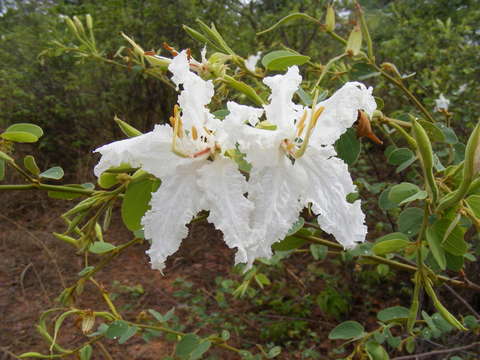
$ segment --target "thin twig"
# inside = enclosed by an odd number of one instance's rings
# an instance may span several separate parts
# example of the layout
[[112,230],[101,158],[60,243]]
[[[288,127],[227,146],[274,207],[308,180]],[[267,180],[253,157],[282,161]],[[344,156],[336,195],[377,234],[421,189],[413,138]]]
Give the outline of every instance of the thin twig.
[[419,359],[427,357],[431,358],[432,356],[452,353],[453,352],[458,352],[476,347],[476,346],[480,346],[480,342],[476,342],[471,344],[459,347],[441,350],[437,350],[418,354],[396,357],[391,360],[402,360]]
[[480,314],[457,292],[451,287],[447,284],[444,284],[444,287],[462,303],[479,321],[480,319]]

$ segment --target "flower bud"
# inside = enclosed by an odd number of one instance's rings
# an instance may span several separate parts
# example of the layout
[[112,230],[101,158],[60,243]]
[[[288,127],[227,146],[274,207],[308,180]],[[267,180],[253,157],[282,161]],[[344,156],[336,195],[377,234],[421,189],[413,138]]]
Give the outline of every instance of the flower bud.
[[433,153],[431,143],[429,138],[424,128],[414,119],[412,121],[412,131],[417,144],[417,150],[423,166],[422,166],[426,182],[427,182],[430,194],[434,203],[435,203],[438,195],[438,190],[433,173]]
[[132,126],[118,118],[116,115],[114,118],[114,120],[120,128],[123,133],[127,136],[129,137],[133,137],[138,136],[143,134],[138,130]]
[[463,178],[458,188],[455,192],[447,194],[440,202],[439,206],[437,207],[437,211],[442,211],[456,205],[467,194],[475,174],[475,159],[480,142],[480,121],[475,127],[467,143],[463,169]]
[[91,31],[93,30],[93,20],[91,15],[89,14],[87,14],[86,17],[86,22],[88,30]]
[[329,32],[330,32],[334,31],[335,27],[335,12],[332,5],[329,4],[327,8],[327,10],[325,20],[325,29]]
[[354,56],[359,54],[361,49],[362,41],[362,35],[361,28],[357,25],[352,31],[349,36],[347,42],[346,53],[347,53]]
[[398,78],[401,78],[401,75],[397,68],[393,63],[386,62],[381,64],[381,69],[392,74]]

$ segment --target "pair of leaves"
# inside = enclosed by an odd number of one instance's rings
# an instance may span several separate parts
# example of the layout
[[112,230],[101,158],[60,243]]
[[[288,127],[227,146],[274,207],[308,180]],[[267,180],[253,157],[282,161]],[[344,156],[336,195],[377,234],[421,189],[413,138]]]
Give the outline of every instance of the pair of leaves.
[[28,123],[19,123],[9,126],[0,136],[0,137],[6,140],[15,142],[24,143],[33,143],[38,141],[41,136],[43,136],[43,132],[42,128],[36,125]]

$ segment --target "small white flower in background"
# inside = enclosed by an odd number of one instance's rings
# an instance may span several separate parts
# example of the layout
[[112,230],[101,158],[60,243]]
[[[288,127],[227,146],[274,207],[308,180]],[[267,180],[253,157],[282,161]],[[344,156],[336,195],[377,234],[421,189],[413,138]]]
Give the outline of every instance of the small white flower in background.
[[458,90],[453,93],[456,95],[458,95],[462,93],[467,89],[468,85],[466,83],[461,85],[460,86]]
[[245,62],[245,65],[248,70],[254,73],[256,72],[256,65],[260,59],[261,57],[261,52],[257,52],[256,55],[249,55]]
[[435,111],[443,111],[441,110],[447,111],[450,103],[450,100],[446,98],[445,98],[443,94],[440,94],[439,98],[435,100],[436,108],[435,106]]
[[[292,98],[302,80],[297,67],[291,67],[285,75],[278,75],[264,79],[265,84],[271,88],[270,104],[264,106],[266,121],[259,122],[261,110],[228,102],[230,113],[225,120],[230,120],[228,124],[241,151],[246,154],[246,160],[252,164],[252,170],[250,174],[248,197],[255,205],[252,217],[252,229],[256,240],[250,248],[248,258],[271,257],[271,244],[283,239],[298,217],[301,210],[311,202],[313,213],[318,214],[318,223],[324,231],[331,234],[346,248],[351,248],[365,240],[367,230],[359,200],[353,203],[347,202],[346,197],[355,190],[347,165],[337,157],[333,144],[357,120],[358,110],[363,110],[370,116],[376,108],[375,100],[371,94],[372,90],[357,82],[347,83],[331,97],[311,109],[294,104]],[[244,121],[251,123],[250,127],[241,126]]]
[[225,144],[232,143],[222,129],[222,123],[211,114],[206,107],[215,92],[212,82],[204,80],[189,70],[191,66],[185,50],[172,59],[169,69],[173,74],[172,80],[177,86],[182,85],[183,89],[178,98],[180,108],[176,107],[174,116],[171,120],[173,127],[166,125],[156,125],[153,131],[136,137],[111,143],[95,150],[103,155],[94,172],[98,176],[108,168],[127,163],[134,167],[139,167],[162,180],[159,190],[152,195],[151,210],[147,211],[142,220],[146,238],[152,240],[152,247],[148,250],[153,268],[162,270],[167,257],[177,251],[183,238],[187,237],[188,231],[186,226],[200,210],[210,210],[208,220],[223,232],[225,241],[229,247],[238,249],[235,262],[252,262],[247,257],[246,247],[250,238],[250,215],[254,206],[244,195],[247,191],[247,183],[245,178],[239,171],[236,163],[222,154],[228,149]]

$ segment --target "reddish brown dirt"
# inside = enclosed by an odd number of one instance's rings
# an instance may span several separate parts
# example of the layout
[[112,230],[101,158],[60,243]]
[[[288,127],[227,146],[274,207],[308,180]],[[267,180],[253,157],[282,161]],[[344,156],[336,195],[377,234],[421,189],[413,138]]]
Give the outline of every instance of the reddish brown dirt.
[[[15,359],[14,355],[29,351],[35,351],[48,354],[49,346],[34,328],[43,310],[60,306],[55,299],[65,286],[71,286],[78,278],[78,273],[83,267],[82,256],[75,253],[73,248],[52,236],[53,231],[64,231],[64,223],[57,217],[72,204],[48,200],[44,195],[28,193],[19,198],[11,194],[1,194],[1,204],[8,204],[0,215],[0,360]],[[144,293],[137,297],[120,296],[114,301],[125,319],[133,321],[143,309],[154,309],[163,314],[174,306],[181,320],[195,316],[190,306],[173,295],[176,289],[173,282],[180,277],[190,281],[208,297],[215,293],[215,278],[220,275],[226,277],[239,277],[231,274],[233,259],[233,251],[227,248],[221,240],[221,233],[205,222],[199,222],[192,225],[189,237],[184,241],[179,251],[168,260],[165,275],[151,269],[145,252],[148,247],[147,243],[137,244],[114,260],[112,264],[96,275],[95,279],[110,292],[118,292],[114,285],[114,279],[125,286],[142,286]],[[340,283],[348,284],[352,295],[350,317],[362,322],[367,329],[374,329],[376,325],[376,312],[382,308],[399,304],[404,300],[387,294],[387,290],[392,294],[395,283],[377,284],[375,290],[365,293],[355,274],[362,270],[360,265],[341,266],[337,263],[326,261],[321,271],[337,274]],[[123,345],[107,340],[102,342],[116,360],[136,359],[140,360],[161,359],[172,354],[173,344],[157,337],[148,343],[135,336]],[[250,350],[257,351],[255,344],[264,342],[259,337],[262,325],[244,316],[248,312],[256,314],[256,306],[247,301],[236,301],[228,310],[212,307],[208,311],[228,311],[243,321],[247,327],[241,339],[232,334],[231,345],[241,346],[250,343]],[[289,287],[299,288],[300,294],[317,293],[326,285],[322,279],[309,283],[315,288],[305,288],[302,280],[314,276],[309,274],[307,266],[311,260],[311,256],[305,252],[285,262],[286,271],[283,275]],[[340,344],[328,341],[328,333],[338,322],[316,310],[308,320],[318,337],[314,347],[325,356],[321,359],[332,359],[331,350]],[[92,284],[88,283],[75,305],[82,309],[108,310],[98,291]],[[58,342],[68,348],[74,348],[87,340],[76,323],[68,320],[62,328]],[[105,240],[120,245],[131,239],[131,234],[122,224],[117,211]],[[238,355],[215,349],[211,352],[219,359],[238,359]],[[302,359],[298,353],[293,354],[284,351],[279,359]],[[94,359],[103,359],[99,346],[94,346]],[[186,333],[198,330],[194,325],[186,328]],[[408,284],[409,275],[404,275],[401,280]],[[211,333],[207,326],[200,334]]]

